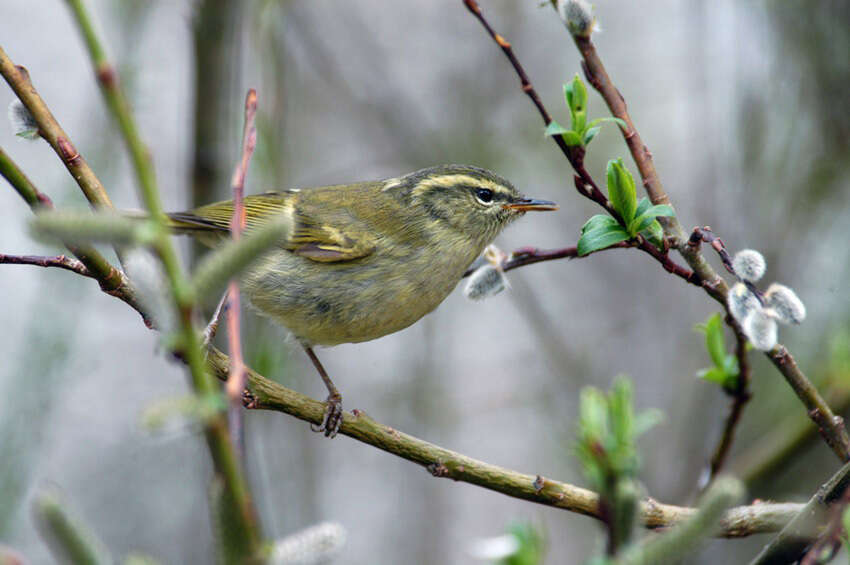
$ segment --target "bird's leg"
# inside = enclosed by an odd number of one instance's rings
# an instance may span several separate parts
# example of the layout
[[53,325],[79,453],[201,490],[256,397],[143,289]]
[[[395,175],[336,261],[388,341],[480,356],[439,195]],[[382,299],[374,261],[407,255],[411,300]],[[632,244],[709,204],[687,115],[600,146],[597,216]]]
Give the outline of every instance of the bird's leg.
[[225,313],[229,306],[229,292],[226,290],[218,304],[213,315],[204,330],[203,335],[203,345],[205,349],[210,343],[216,334],[221,316]]
[[310,346],[302,344],[306,352],[325,384],[329,392],[326,402],[327,404],[322,424],[317,427],[311,423],[311,429],[315,432],[323,432],[326,437],[332,438],[336,436],[342,422],[343,411],[342,406],[342,398],[340,393],[332,381],[321,363]]

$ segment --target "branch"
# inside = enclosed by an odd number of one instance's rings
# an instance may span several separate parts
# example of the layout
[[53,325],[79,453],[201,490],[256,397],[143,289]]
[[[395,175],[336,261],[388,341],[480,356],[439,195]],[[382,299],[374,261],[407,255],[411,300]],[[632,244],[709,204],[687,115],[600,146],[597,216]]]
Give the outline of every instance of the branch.
[[727,324],[736,328],[735,335],[736,339],[735,354],[738,361],[739,372],[734,390],[725,390],[732,400],[721,438],[711,457],[708,478],[706,484],[709,484],[716,478],[726,461],[734,439],[734,435],[741,418],[744,408],[752,396],[749,388],[751,369],[747,354],[747,340],[734,320],[727,314]]
[[14,255],[0,254],[0,264],[6,264],[29,265],[44,267],[55,267],[71,271],[85,277],[94,278],[82,262],[77,260],[68,258],[64,255],[52,256],[54,257],[28,255],[20,256]]
[[[344,414],[340,433],[422,466],[435,477],[442,477],[472,484],[513,497],[601,519],[596,493],[573,485],[510,470],[480,461],[421,440],[379,423],[360,410]],[[278,384],[247,368],[247,386],[243,398],[246,408],[270,410],[285,413],[307,422],[318,424],[323,420],[324,404]],[[743,537],[759,533],[774,532],[781,528],[802,508],[802,504],[757,504],[730,509],[724,516],[721,529],[717,535],[723,537]],[[642,501],[639,517],[646,528],[661,528],[668,527],[693,515],[696,509],[662,504],[650,499]],[[222,380],[227,380],[230,364],[228,357],[218,350],[210,346],[207,359],[211,370]]]
[[819,526],[827,521],[829,507],[840,500],[850,485],[850,462],[829,479],[782,530],[750,563],[750,565],[766,565],[776,563],[793,563],[802,557],[810,543],[819,536]]
[[[670,203],[657,176],[649,149],[644,145],[627,112],[625,100],[611,81],[589,36],[575,35],[574,39],[583,59],[583,67],[588,80],[605,100],[613,115],[625,121],[628,127],[621,130],[641,175],[644,186],[653,203]],[[767,355],[777,367],[809,410],[809,416],[818,425],[822,435],[841,461],[850,461],[850,439],[840,417],[835,416],[810,382],[799,369],[786,349],[780,345]],[[678,265],[645,241],[638,248],[654,257],[668,271],[693,284],[698,284],[713,298],[725,306],[728,286],[723,278],[718,275],[699,250],[699,246],[691,243],[675,216],[659,219],[670,239],[691,268],[692,272]],[[547,126],[551,118],[534,90],[529,78],[513,52],[511,44],[495,31],[483,15],[476,0],[463,0],[466,7],[474,15],[505,54],[519,76],[523,91],[530,96]],[[552,136],[576,172],[576,187],[581,194],[597,202],[616,218],[617,216],[608,204],[607,199],[583,167],[584,148],[570,148],[557,136]]]
[[112,208],[112,203],[102,185],[86,161],[77,151],[66,134],[35,89],[30,80],[28,71],[22,66],[16,66],[0,46],[0,73],[39,125],[39,133],[55,151],[82,190],[87,199],[93,207]]
[[[122,300],[142,315],[146,325],[150,326],[151,322],[145,313],[124,273],[113,267],[94,247],[86,246],[65,245],[76,256],[85,267],[89,276],[96,279],[103,291]],[[30,180],[9,156],[0,147],[0,173],[29,205],[33,212],[46,209],[53,209],[53,203],[47,195],[38,190]]]

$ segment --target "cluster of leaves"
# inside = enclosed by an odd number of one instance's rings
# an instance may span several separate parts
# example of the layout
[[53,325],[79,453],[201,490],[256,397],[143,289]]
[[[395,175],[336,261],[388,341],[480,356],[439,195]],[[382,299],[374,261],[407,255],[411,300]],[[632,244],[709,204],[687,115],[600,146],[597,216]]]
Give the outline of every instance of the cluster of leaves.
[[578,146],[583,147],[587,146],[598,133],[603,123],[608,122],[616,123],[624,128],[628,127],[623,120],[613,117],[598,118],[588,123],[587,118],[587,89],[577,73],[571,82],[567,83],[563,86],[566,103],[570,113],[571,121],[571,129],[566,128],[553,120],[546,129],[546,136],[560,135],[567,146],[574,147]]
[[621,377],[615,380],[611,392],[607,394],[593,387],[586,387],[581,391],[580,402],[578,438],[575,451],[589,482],[603,494],[610,489],[615,479],[619,477],[634,477],[639,467],[639,460],[636,448],[636,439],[660,421],[660,412],[652,410],[635,415],[632,403],[633,393],[632,386],[629,380]]
[[716,313],[707,318],[705,322],[696,326],[695,330],[703,333],[705,337],[705,346],[714,366],[699,370],[697,376],[710,382],[717,383],[727,390],[734,390],[737,386],[740,369],[737,357],[726,350],[722,317],[720,313]]
[[638,202],[634,178],[626,168],[622,159],[609,160],[607,167],[607,183],[608,195],[611,206],[620,218],[602,214],[593,215],[584,225],[581,230],[581,236],[578,242],[578,253],[582,256],[634,238],[640,233],[658,247],[662,246],[663,231],[656,218],[660,216],[674,216],[674,210],[668,205],[652,205],[646,196]]

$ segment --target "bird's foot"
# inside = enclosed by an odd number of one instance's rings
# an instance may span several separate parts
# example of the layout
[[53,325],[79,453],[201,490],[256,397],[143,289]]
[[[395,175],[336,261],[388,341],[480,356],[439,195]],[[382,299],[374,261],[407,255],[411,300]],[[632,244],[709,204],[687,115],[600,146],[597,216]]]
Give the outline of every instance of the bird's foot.
[[336,436],[342,423],[343,412],[342,403],[342,396],[338,393],[335,394],[331,393],[326,400],[326,407],[323,420],[320,426],[311,425],[311,430],[315,432],[323,432],[325,437],[332,438]]

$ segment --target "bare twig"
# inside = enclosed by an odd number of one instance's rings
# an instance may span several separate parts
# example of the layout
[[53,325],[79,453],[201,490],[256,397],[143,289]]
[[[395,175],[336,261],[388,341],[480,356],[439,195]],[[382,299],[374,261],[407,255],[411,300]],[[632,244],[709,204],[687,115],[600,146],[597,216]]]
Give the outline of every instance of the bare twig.
[[81,261],[69,258],[64,255],[52,256],[16,255],[0,254],[0,264],[6,264],[29,265],[44,267],[55,267],[71,271],[85,277],[94,278],[92,275]]
[[[242,442],[242,393],[245,383],[244,365],[240,333],[240,319],[241,313],[238,281],[233,280],[228,285],[229,305],[227,317],[229,348],[232,362],[231,375],[227,382],[226,389],[229,400],[229,408],[228,412],[231,435],[234,444],[241,452]],[[248,166],[256,144],[256,131],[255,120],[257,109],[257,92],[252,88],[247,93],[245,104],[245,120],[243,134],[241,159],[234,172],[231,184],[234,198],[234,211],[230,227],[233,240],[238,240],[245,227],[244,186]]]
[[730,390],[724,388],[724,390],[732,399],[721,437],[713,453],[710,461],[708,478],[706,485],[710,484],[718,475],[727,459],[734,439],[734,435],[746,405],[752,397],[749,387],[751,370],[747,354],[747,341],[734,320],[727,320],[727,324],[737,328],[735,332],[736,341],[735,354],[738,361],[739,372],[737,378],[735,388]]
[[71,142],[69,137],[61,127],[35,89],[29,77],[28,71],[22,66],[16,66],[0,47],[0,73],[39,125],[39,133],[55,151],[82,190],[89,202],[95,207],[112,208],[112,204],[104,188],[84,158],[77,151]]

